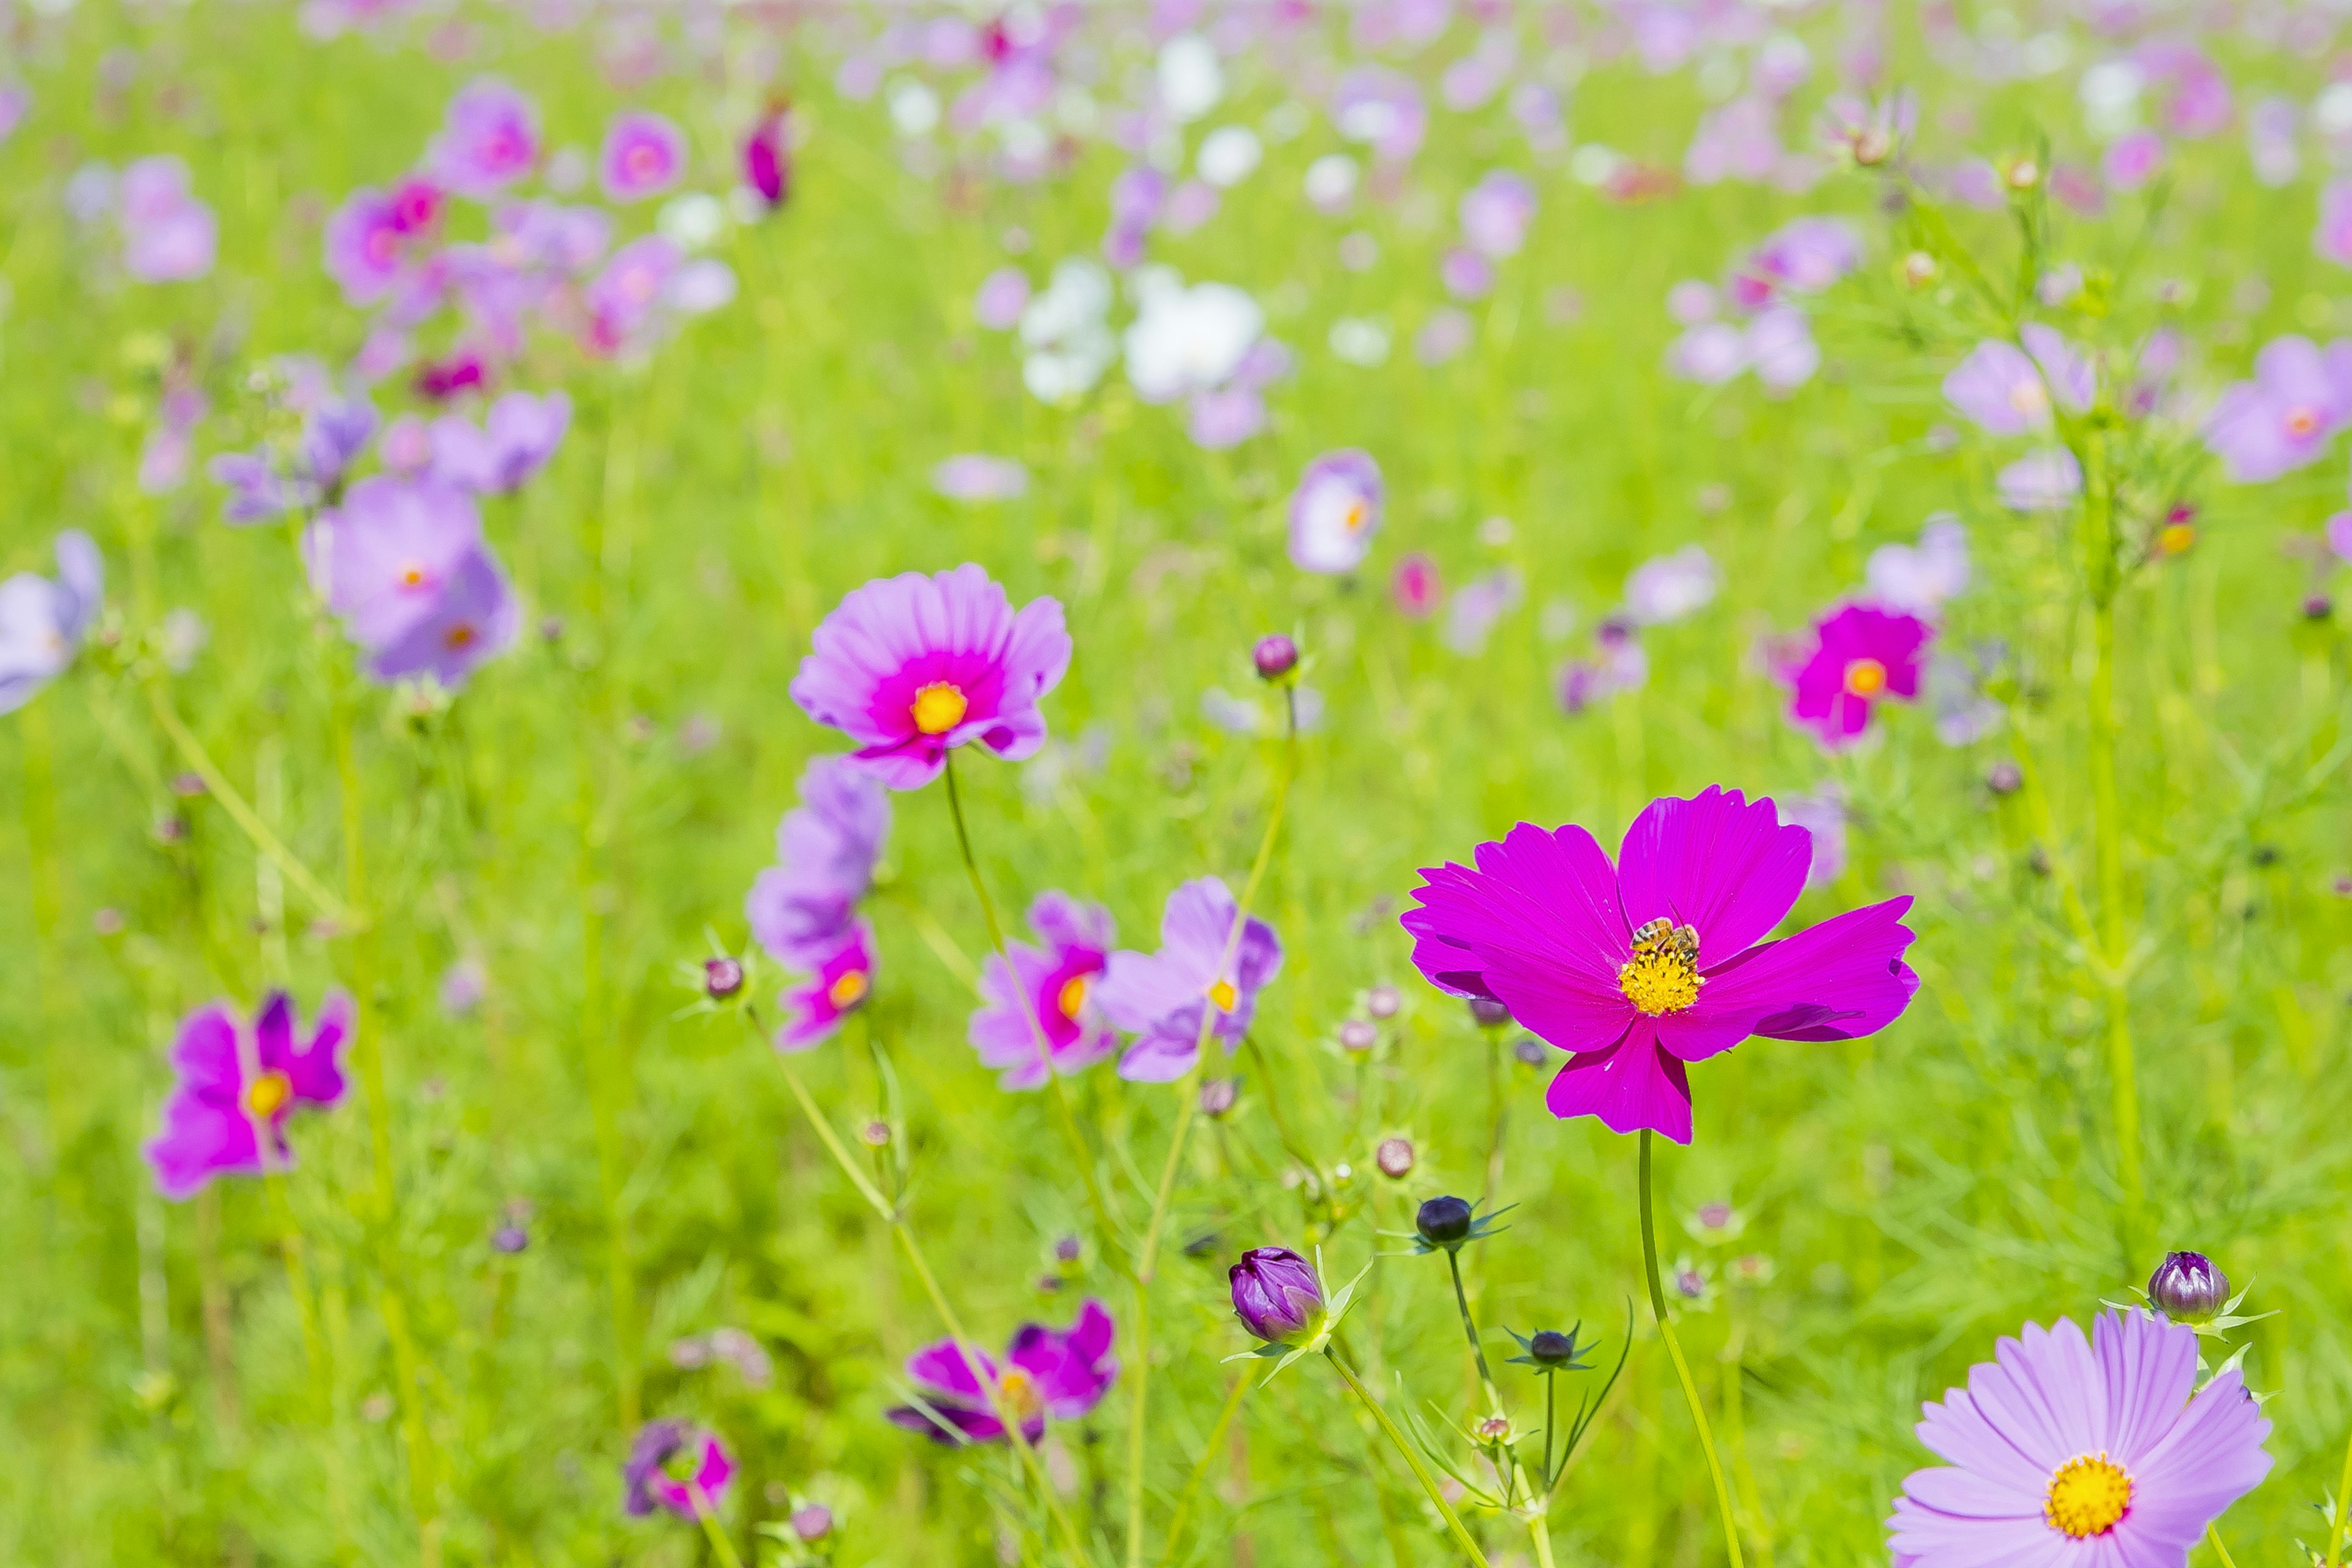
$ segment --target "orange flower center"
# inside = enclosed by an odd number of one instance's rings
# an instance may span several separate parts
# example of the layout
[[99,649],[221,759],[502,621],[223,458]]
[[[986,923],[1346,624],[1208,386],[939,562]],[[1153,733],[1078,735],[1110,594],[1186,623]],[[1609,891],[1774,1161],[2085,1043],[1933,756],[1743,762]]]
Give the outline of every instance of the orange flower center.
[[245,1089],[244,1100],[247,1113],[257,1119],[268,1119],[286,1105],[293,1096],[290,1080],[285,1073],[269,1069],[258,1075]]
[[950,731],[962,721],[968,710],[968,700],[960,688],[950,682],[940,681],[919,688],[909,710],[918,731],[924,735],[939,735]]
[[399,572],[397,580],[400,586],[406,589],[415,589],[425,584],[427,574],[422,563],[412,562],[404,565]]
[[1236,988],[1232,982],[1220,978],[1207,989],[1206,995],[1220,1011],[1231,1012],[1239,999]]
[[1843,682],[1846,693],[1856,698],[1866,700],[1878,696],[1885,690],[1887,683],[1887,670],[1882,662],[1873,658],[1864,658],[1850,661],[1844,669]]
[[1351,532],[1360,530],[1366,523],[1369,518],[1369,508],[1363,500],[1358,499],[1350,501],[1342,515],[1342,525]]
[[2284,429],[2289,436],[2298,438],[2307,437],[2316,433],[2322,425],[2318,411],[2307,405],[2299,405],[2288,410],[2284,421]]
[[1076,1020],[1084,1005],[1088,993],[1090,977],[1084,974],[1072,976],[1060,987],[1057,996],[1057,1007],[1066,1019]]
[[2081,1540],[2106,1534],[2129,1509],[2134,1487],[2128,1473],[2102,1454],[2080,1455],[2055,1469],[2046,1493],[2043,1512],[2046,1523],[2071,1539]]
[[445,644],[450,650],[461,650],[468,647],[476,640],[477,631],[469,625],[461,623],[450,627],[445,635]]
[[2166,526],[2158,536],[2159,550],[2166,555],[2175,555],[2184,553],[2194,545],[2198,532],[2192,524],[2176,523]]
[[1042,1394],[1034,1377],[1021,1367],[1007,1367],[1000,1373],[998,1383],[999,1399],[1005,1414],[1017,1419],[1032,1417],[1042,1412],[1044,1405]]
[[838,976],[827,989],[828,999],[836,1010],[845,1010],[857,1005],[868,993],[868,982],[866,973],[857,970],[850,970]]
[[1643,1015],[1657,1016],[1681,1012],[1694,1005],[1706,980],[1696,970],[1699,939],[1693,926],[1677,926],[1670,919],[1659,918],[1645,923],[1633,932],[1632,953],[1619,973],[1621,994]]

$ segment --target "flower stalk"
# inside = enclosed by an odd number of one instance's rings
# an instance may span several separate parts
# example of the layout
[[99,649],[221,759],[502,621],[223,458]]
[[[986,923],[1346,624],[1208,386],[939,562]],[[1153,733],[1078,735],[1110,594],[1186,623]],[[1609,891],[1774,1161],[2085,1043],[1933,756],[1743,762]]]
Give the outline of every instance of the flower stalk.
[[1744,1559],[1725,1474],[1716,1449],[1706,1412],[1667,1312],[1658,1268],[1652,1197],[1653,1131],[1645,1128],[1640,1132],[1640,1219],[1644,1261],[1644,1277],[1655,1321],[1681,1383],[1706,1460],[1723,1527],[1728,1560],[1733,1568],[1743,1568]]

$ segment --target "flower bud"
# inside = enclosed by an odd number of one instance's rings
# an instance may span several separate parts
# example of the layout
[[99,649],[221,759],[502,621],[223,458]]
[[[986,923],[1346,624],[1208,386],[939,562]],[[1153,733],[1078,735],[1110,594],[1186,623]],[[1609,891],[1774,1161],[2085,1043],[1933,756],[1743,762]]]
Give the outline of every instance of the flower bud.
[[1529,1358],[1540,1368],[1557,1368],[1573,1362],[1576,1354],[1576,1346],[1572,1336],[1551,1329],[1537,1331],[1527,1342]]
[[1476,1438],[1483,1443],[1496,1444],[1507,1441],[1510,1437],[1511,1426],[1507,1416],[1497,1415],[1487,1416],[1480,1421],[1475,1429]]
[[1222,1118],[1232,1111],[1237,1100],[1237,1083],[1234,1079],[1207,1079],[1202,1083],[1199,1092],[1199,1112],[1213,1120]]
[[2325,621],[2332,616],[2334,605],[2331,596],[2324,593],[2315,592],[2307,595],[2302,602],[2302,613],[2306,621]]
[[707,995],[713,1001],[724,1001],[736,995],[742,988],[745,977],[741,963],[731,957],[721,956],[706,960],[703,965],[704,987]]
[[2005,759],[1992,764],[1986,775],[1986,786],[1996,795],[2005,796],[2015,794],[2022,786],[2023,777],[2021,766],[2013,761]]
[[1370,1051],[1378,1043],[1379,1032],[1375,1025],[1361,1019],[1349,1019],[1340,1026],[1339,1038],[1340,1045],[1351,1054]]
[[859,1140],[872,1149],[881,1149],[888,1147],[892,1141],[892,1130],[887,1122],[879,1119],[868,1119],[859,1129]]
[[1514,1058],[1523,1065],[1534,1068],[1543,1067],[1549,1059],[1545,1043],[1533,1034],[1520,1036],[1514,1047]]
[[1474,1020],[1479,1026],[1488,1028],[1499,1027],[1512,1021],[1509,1010],[1501,1001],[1490,997],[1474,996],[1468,1000],[1469,1010]]
[[1433,1247],[1455,1247],[1470,1235],[1473,1219],[1471,1205],[1457,1196],[1443,1195],[1426,1200],[1416,1214],[1416,1228],[1422,1239]]
[[830,1509],[821,1503],[807,1503],[794,1510],[790,1516],[790,1525],[795,1536],[803,1543],[812,1544],[822,1540],[832,1532],[835,1519]]
[[1055,1242],[1054,1255],[1056,1261],[1063,1264],[1075,1264],[1082,1258],[1083,1244],[1077,1236],[1063,1236]]
[[1290,637],[1277,633],[1262,637],[1254,647],[1253,659],[1258,676],[1268,681],[1279,680],[1289,675],[1297,666],[1300,652]]
[[500,1226],[493,1232],[488,1243],[493,1250],[503,1255],[512,1256],[523,1252],[529,1246],[529,1233],[519,1225],[509,1223]]
[[1326,1309],[1320,1283],[1312,1266],[1297,1253],[1281,1247],[1253,1248],[1228,1270],[1234,1311],[1252,1334],[1269,1342],[1295,1344],[1311,1337],[1321,1324]]
[[1391,1137],[1380,1142],[1375,1152],[1375,1162],[1378,1169],[1388,1177],[1400,1180],[1411,1173],[1415,1164],[1416,1152],[1411,1141],[1402,1137]]
[[1396,986],[1385,984],[1372,986],[1366,994],[1365,1004],[1367,1011],[1374,1020],[1385,1020],[1395,1016],[1402,1008],[1402,995]]
[[2219,1314],[2229,1299],[2230,1288],[2226,1276],[2207,1256],[2194,1251],[2171,1251],[2166,1257],[2148,1280],[2147,1294],[2157,1309],[2172,1321],[2192,1324],[2204,1323]]

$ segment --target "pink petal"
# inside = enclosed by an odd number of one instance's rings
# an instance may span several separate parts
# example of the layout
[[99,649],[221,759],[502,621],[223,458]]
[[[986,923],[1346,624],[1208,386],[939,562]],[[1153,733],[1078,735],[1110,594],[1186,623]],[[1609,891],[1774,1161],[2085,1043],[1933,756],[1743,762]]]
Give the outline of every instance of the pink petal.
[[1785,918],[1801,891],[1811,854],[1811,836],[1800,826],[1780,824],[1771,800],[1747,802],[1741,793],[1711,786],[1691,800],[1668,797],[1651,803],[1627,831],[1618,862],[1623,917],[1631,929],[1661,916],[1694,926],[1698,933],[1702,963],[1728,960],[1767,936]]
[[1609,1049],[1575,1055],[1553,1079],[1547,1095],[1547,1105],[1558,1119],[1594,1115],[1613,1131],[1626,1134],[1644,1128],[1660,1132],[1679,1143],[1689,1144],[1692,1135],[1691,1099],[1684,1065],[1655,1047],[1654,1032],[1638,1021],[1622,1042]]

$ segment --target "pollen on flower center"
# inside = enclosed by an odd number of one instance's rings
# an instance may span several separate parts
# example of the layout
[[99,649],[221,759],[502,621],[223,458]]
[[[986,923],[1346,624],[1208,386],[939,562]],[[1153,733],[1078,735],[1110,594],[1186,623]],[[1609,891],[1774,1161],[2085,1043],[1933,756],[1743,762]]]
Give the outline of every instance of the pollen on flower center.
[[247,1112],[257,1118],[268,1118],[288,1103],[292,1094],[290,1080],[284,1072],[271,1070],[261,1073],[246,1089],[244,1099]]
[[475,640],[477,635],[475,629],[469,625],[460,623],[450,627],[445,636],[445,644],[451,650],[461,650],[470,646]]
[[1066,1018],[1075,1020],[1083,1009],[1089,987],[1089,975],[1080,974],[1072,976],[1061,986],[1057,994],[1057,1006]]
[[1341,520],[1344,527],[1350,531],[1358,531],[1364,526],[1369,515],[1369,509],[1360,498],[1350,501],[1343,512]]
[[1034,1376],[1019,1367],[1007,1367],[999,1376],[999,1394],[1001,1402],[1008,1414],[1024,1417],[1035,1415],[1043,1408],[1043,1400]]
[[2021,380],[2013,386],[2010,400],[2013,409],[2021,415],[2038,416],[2046,411],[2048,405],[2047,393],[2041,384],[2034,380]]
[[412,562],[404,564],[398,574],[398,584],[402,588],[414,589],[425,585],[428,574],[421,563]]
[[926,685],[918,689],[910,708],[910,712],[918,731],[924,735],[939,735],[950,731],[963,720],[968,709],[968,699],[960,688],[950,682],[940,681]]
[[868,981],[865,971],[850,970],[838,976],[827,989],[828,999],[836,1009],[846,1010],[860,1002],[868,991]]
[[1874,698],[1885,690],[1887,683],[1887,672],[1884,664],[1875,658],[1863,658],[1848,662],[1843,673],[1843,689],[1849,695],[1863,699]]
[[2126,1471],[2102,1454],[2080,1455],[2059,1467],[2053,1474],[2046,1494],[2043,1513],[2047,1524],[2072,1539],[2087,1539],[2106,1533],[2129,1510],[2134,1486]]
[[1230,982],[1221,978],[1213,984],[1206,992],[1208,998],[1221,1011],[1231,1012],[1235,1005],[1238,995],[1235,986]]
[[2310,437],[2319,429],[2321,421],[2318,411],[2306,405],[2298,405],[2287,411],[2283,423],[2287,435],[2299,438]]
[[1632,955],[1619,971],[1620,991],[1640,1012],[1654,1017],[1679,1012],[1694,1005],[1705,982],[1696,970],[1697,940],[1695,929],[1663,919],[1649,921],[1634,932]]

